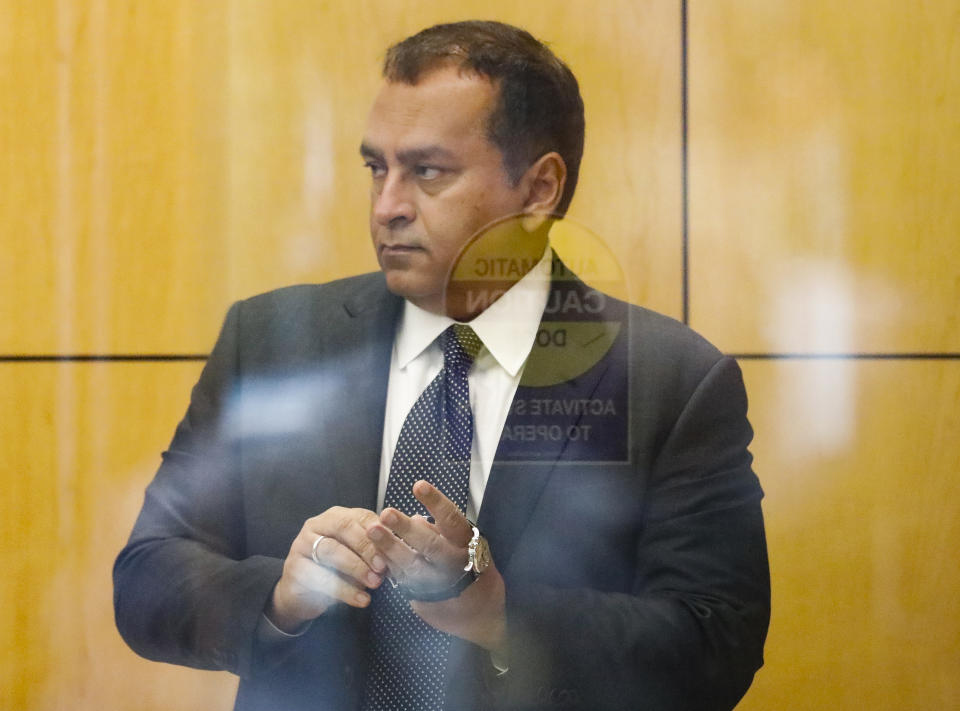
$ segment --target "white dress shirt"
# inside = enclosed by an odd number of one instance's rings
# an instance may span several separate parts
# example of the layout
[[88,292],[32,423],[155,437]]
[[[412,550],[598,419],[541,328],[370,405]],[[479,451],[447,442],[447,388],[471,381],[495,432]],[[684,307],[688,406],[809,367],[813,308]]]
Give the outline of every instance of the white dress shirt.
[[[540,260],[530,271],[484,311],[468,323],[484,345],[468,374],[470,401],[474,424],[467,511],[468,518],[476,520],[503,428],[527,358],[533,346],[549,293],[552,251],[548,245]],[[403,423],[415,402],[443,367],[443,354],[436,337],[456,321],[448,317],[430,313],[405,300],[402,316],[395,336],[390,368],[385,413],[377,507],[377,511],[382,510],[391,463]]]

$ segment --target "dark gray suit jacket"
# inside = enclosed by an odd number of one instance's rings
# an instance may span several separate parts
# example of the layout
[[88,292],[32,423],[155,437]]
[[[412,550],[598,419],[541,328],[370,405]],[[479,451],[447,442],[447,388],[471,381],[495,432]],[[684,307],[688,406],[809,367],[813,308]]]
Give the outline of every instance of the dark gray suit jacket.
[[[740,372],[735,362],[678,322],[591,291],[557,263],[542,341],[553,346],[535,346],[525,372],[543,381],[519,388],[486,489],[478,521],[506,582],[510,672],[495,679],[486,653],[466,642],[455,642],[448,685],[448,708],[729,709],[737,703],[760,666],[769,615],[769,578],[758,484],[747,448],[752,436]],[[147,658],[241,675],[236,709],[356,709],[363,690],[368,612],[341,606],[318,618],[306,634],[280,646],[260,646],[255,630],[289,547],[305,520],[334,505],[375,509],[389,361],[401,300],[387,292],[382,275],[372,274],[317,286],[295,286],[234,304],[142,508],[134,529],[114,568],[116,622],[131,648]]]

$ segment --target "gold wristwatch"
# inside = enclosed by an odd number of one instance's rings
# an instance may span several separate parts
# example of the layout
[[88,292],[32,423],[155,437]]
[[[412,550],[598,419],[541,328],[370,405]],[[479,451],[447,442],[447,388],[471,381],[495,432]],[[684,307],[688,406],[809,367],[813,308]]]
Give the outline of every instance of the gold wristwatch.
[[488,568],[492,560],[489,546],[486,539],[480,534],[479,530],[475,525],[471,523],[473,535],[468,545],[468,562],[463,571],[471,573],[473,581]]

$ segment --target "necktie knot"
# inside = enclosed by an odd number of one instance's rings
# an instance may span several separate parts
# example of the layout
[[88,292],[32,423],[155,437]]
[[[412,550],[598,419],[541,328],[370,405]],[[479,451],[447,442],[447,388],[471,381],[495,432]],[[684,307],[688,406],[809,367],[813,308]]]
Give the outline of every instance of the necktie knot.
[[440,343],[444,356],[444,365],[449,368],[468,370],[479,352],[483,346],[482,342],[470,326],[463,324],[455,324],[447,328],[441,335]]

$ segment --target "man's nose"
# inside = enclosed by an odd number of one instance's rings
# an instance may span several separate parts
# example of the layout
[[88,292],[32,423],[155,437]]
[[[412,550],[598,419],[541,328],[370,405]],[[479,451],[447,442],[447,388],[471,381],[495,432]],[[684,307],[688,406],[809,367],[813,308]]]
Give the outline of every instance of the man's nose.
[[379,190],[375,189],[373,195],[373,215],[379,225],[396,227],[414,221],[416,214],[416,210],[411,192],[412,187],[402,174],[394,173],[387,175],[379,186]]

